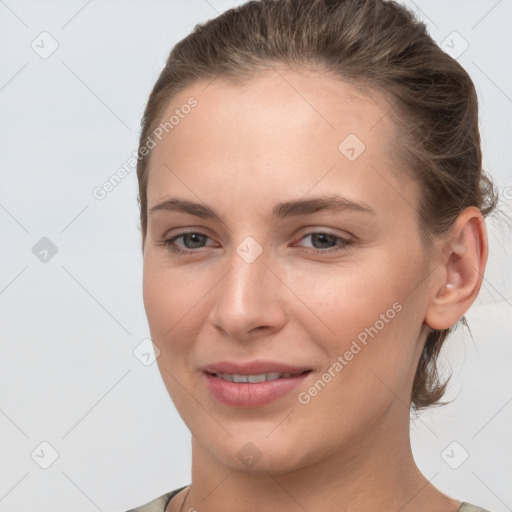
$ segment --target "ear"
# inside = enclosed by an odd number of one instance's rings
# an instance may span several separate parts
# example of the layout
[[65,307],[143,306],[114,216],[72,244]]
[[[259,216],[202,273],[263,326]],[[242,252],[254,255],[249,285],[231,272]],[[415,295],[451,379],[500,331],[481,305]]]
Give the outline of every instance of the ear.
[[482,283],[488,252],[487,232],[482,214],[476,207],[468,207],[459,214],[450,231],[443,239],[440,249],[442,253],[441,264],[443,272],[438,275],[444,276],[435,285],[432,297],[428,305],[424,322],[433,329],[442,330],[451,327],[462,317],[476,299]]

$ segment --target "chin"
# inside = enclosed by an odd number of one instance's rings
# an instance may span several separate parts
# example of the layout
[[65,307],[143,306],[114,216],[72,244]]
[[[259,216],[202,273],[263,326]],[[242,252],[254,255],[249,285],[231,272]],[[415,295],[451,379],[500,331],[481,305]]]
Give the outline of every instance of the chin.
[[276,431],[269,436],[268,432],[272,429],[265,429],[264,433],[260,434],[253,429],[245,435],[238,432],[228,439],[224,443],[216,441],[207,441],[206,445],[215,446],[212,456],[221,464],[231,470],[244,473],[259,474],[273,473],[271,474],[287,473],[304,467],[314,462],[316,451],[313,446],[309,447],[304,444],[304,436],[280,435]]

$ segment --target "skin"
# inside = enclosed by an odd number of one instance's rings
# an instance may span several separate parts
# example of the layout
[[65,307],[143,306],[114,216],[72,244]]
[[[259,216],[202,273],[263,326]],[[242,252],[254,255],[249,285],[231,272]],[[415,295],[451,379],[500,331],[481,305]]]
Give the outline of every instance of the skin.
[[[487,253],[485,226],[478,208],[463,209],[448,235],[436,238],[428,251],[422,243],[416,214],[420,187],[401,166],[395,149],[399,136],[385,114],[390,107],[379,93],[360,90],[347,83],[307,72],[278,69],[260,74],[242,87],[218,79],[209,84],[197,82],[170,100],[164,119],[194,95],[199,104],[152,150],[147,194],[149,209],[172,197],[208,205],[221,217],[221,221],[176,211],[157,210],[150,214],[144,248],[144,301],[153,342],[161,350],[157,361],[164,382],[177,410],[192,433],[192,484],[169,503],[167,512],[195,509],[199,511],[358,511],[378,510],[455,512],[462,503],[440,492],[419,471],[412,457],[409,434],[409,403],[415,371],[429,328],[443,329],[455,324],[475,299],[481,284]],[[222,360],[252,360],[262,358],[314,369],[302,386],[266,406],[254,409],[234,408],[217,402],[204,386],[200,366]],[[297,394],[308,389],[350,347],[353,340],[397,303],[401,309],[306,406],[298,401]],[[276,220],[270,213],[277,202],[336,195],[370,206],[374,213],[354,210],[322,211]],[[357,159],[350,162],[337,147],[352,132],[367,146]],[[238,254],[236,248],[250,235],[263,251],[251,264]],[[187,231],[207,234],[207,239],[180,237],[173,243],[189,253],[175,254],[159,242]],[[250,441],[261,458],[249,468],[236,455]],[[333,237],[315,239],[310,232],[331,234],[352,241],[348,245]]]

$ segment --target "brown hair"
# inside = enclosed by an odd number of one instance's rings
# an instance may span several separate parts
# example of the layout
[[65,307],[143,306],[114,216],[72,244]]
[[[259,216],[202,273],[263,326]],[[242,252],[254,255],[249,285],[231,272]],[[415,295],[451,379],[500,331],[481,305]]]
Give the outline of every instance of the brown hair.
[[[149,98],[142,121],[137,169],[143,249],[147,228],[147,191],[149,152],[145,150],[172,97],[195,82],[220,78],[235,83],[243,83],[260,72],[270,70],[277,64],[292,69],[314,69],[327,76],[336,77],[362,87],[381,91],[391,100],[390,117],[400,133],[401,157],[421,185],[422,194],[418,213],[421,235],[427,248],[433,235],[445,233],[462,210],[469,206],[477,206],[485,217],[498,203],[495,188],[483,170],[478,123],[478,103],[474,85],[469,75],[457,61],[441,50],[427,32],[426,26],[410,11],[394,1],[376,0],[258,0],[247,2],[195,27],[194,31],[174,46]],[[437,370],[437,359],[444,341],[451,329],[429,332],[418,366],[410,398],[415,411],[434,405],[440,405],[448,380],[442,383]]]

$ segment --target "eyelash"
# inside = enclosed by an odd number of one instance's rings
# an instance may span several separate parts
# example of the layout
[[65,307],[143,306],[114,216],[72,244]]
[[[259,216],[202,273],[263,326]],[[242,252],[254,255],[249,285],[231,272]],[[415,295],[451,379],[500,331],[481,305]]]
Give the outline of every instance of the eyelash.
[[[337,253],[339,252],[346,251],[353,243],[353,241],[326,231],[313,231],[304,234],[300,239],[301,240],[312,235],[327,235],[334,238],[335,242],[341,242],[343,245],[337,249],[332,248],[322,249],[308,248],[309,251],[315,254]],[[174,236],[168,239],[163,239],[158,241],[156,245],[163,246],[170,251],[176,254],[192,254],[198,251],[195,249],[182,249],[175,245],[175,241],[180,238],[187,235],[195,234],[209,238],[206,234],[199,231],[189,231]],[[196,249],[203,249],[201,247]]]

